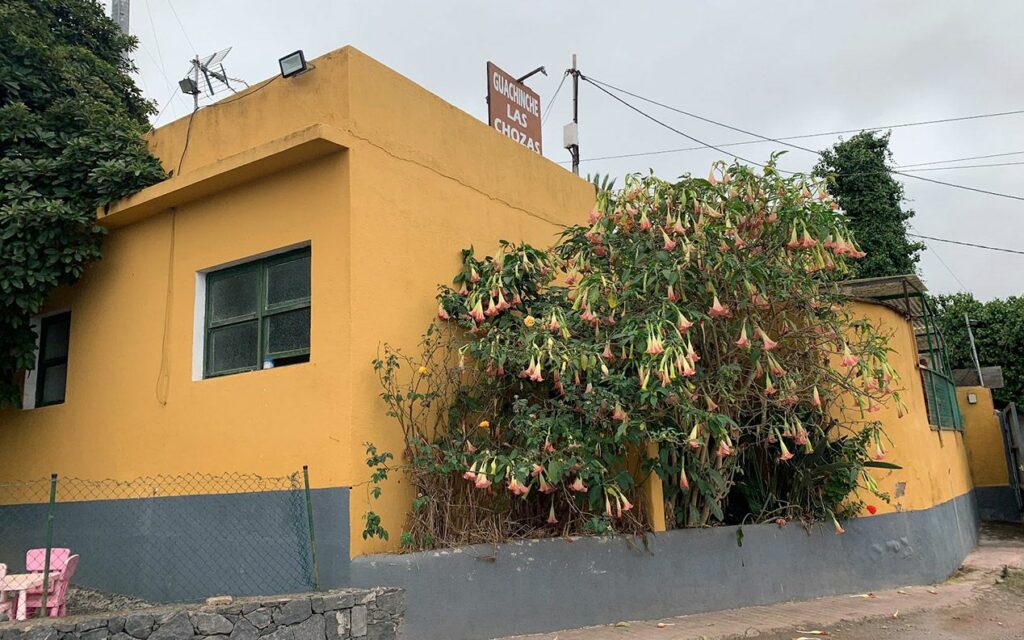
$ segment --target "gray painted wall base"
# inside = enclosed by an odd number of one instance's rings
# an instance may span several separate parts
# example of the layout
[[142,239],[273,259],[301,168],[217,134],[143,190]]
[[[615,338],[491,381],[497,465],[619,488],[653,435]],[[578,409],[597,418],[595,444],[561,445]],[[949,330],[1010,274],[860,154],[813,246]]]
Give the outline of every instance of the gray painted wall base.
[[988,521],[1022,522],[1022,515],[1018,507],[1013,488],[1008,485],[997,486],[977,487],[974,490],[981,520]]
[[743,526],[743,545],[737,545],[737,526],[675,531],[648,536],[646,549],[641,539],[617,537],[541,540],[402,555],[361,556],[352,561],[351,576],[354,585],[386,585],[404,588],[408,593],[407,634],[418,640],[474,640],[639,619],[646,619],[943,580],[955,571],[977,540],[977,506],[972,492],[928,510],[866,517],[848,523],[845,535],[836,535],[831,527],[814,529],[810,534],[796,524]]
[[[73,585],[142,598],[154,603],[197,601],[212,595],[254,596],[309,591],[313,586],[308,520],[303,491],[293,490],[56,503],[54,523],[54,547],[67,547],[81,556]],[[321,587],[327,589],[349,585],[349,489],[341,487],[311,490]],[[0,558],[12,573],[22,570],[27,549],[45,547],[47,504],[0,505]]]

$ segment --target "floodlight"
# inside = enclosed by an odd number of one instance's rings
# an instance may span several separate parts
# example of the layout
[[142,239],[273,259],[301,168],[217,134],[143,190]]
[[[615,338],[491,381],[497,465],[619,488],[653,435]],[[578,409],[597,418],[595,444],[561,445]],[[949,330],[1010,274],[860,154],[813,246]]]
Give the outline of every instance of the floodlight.
[[184,94],[193,95],[197,95],[199,91],[198,85],[194,79],[187,77],[179,81],[179,87]]
[[287,78],[306,72],[309,68],[302,50],[298,50],[279,59],[279,64],[282,77]]

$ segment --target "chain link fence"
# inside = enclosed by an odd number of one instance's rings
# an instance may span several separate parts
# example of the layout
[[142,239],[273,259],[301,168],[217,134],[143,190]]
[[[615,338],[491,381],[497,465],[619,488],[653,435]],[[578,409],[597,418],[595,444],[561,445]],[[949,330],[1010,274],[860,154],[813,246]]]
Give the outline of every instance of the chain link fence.
[[[286,477],[264,477],[248,474],[156,476],[124,481],[106,480],[98,481],[56,476],[20,482],[0,482],[0,564],[7,564],[6,588],[16,587],[17,575],[44,573],[50,608],[54,597],[68,601],[68,613],[201,600],[211,595],[273,595],[318,589],[312,507],[307,473],[299,472]],[[59,589],[68,553],[79,556],[65,598]],[[38,600],[44,588],[37,586],[22,594],[31,608],[33,592]]]

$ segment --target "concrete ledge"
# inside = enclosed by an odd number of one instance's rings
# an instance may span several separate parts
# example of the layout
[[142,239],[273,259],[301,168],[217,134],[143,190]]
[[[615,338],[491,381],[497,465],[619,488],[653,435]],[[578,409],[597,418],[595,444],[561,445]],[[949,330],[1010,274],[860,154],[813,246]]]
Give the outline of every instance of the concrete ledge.
[[339,152],[349,147],[341,131],[319,123],[208,165],[169,178],[97,211],[98,223],[110,229],[133,223],[174,206],[179,206],[206,196],[334,152]]
[[972,492],[928,510],[867,517],[849,523],[846,535],[836,535],[830,528],[816,528],[809,533],[798,526],[755,525],[742,527],[742,547],[739,543],[739,527],[673,531],[640,539],[617,537],[541,540],[402,555],[378,555],[355,558],[350,571],[355,585],[389,584],[404,588],[408,594],[407,630],[417,640],[473,640],[707,611],[939,581],[952,574],[977,541],[977,506]]
[[975,487],[974,492],[977,501],[979,514],[982,521],[1022,522],[1022,516],[1012,487],[1008,485]]

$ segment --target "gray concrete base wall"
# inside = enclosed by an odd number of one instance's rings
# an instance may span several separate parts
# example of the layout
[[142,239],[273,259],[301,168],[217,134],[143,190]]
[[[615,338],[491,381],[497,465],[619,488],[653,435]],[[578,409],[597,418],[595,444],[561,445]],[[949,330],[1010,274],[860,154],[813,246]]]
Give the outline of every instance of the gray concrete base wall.
[[[141,598],[154,603],[196,601],[214,595],[246,596],[301,592],[313,589],[312,559],[305,496],[301,490],[66,502],[55,504],[54,547],[68,547],[81,556],[73,585]],[[348,586],[349,550],[348,487],[311,490],[321,588]],[[0,558],[12,573],[23,569],[26,550],[45,547],[47,504],[24,504],[0,506]]]
[[974,491],[977,502],[981,521],[1022,522],[1022,515],[1018,507],[1013,488],[1008,485],[997,486],[975,487]]
[[351,576],[354,585],[392,585],[404,588],[408,593],[407,633],[418,640],[470,640],[716,610],[943,580],[954,572],[977,541],[977,506],[972,492],[928,510],[864,517],[848,523],[845,535],[836,535],[831,527],[816,527],[809,533],[796,524],[742,526],[742,547],[739,543],[739,526],[673,531],[640,538],[608,537],[539,540],[401,555],[362,556],[352,561]]
[[0,623],[0,640],[229,640],[344,640],[364,638],[368,640],[395,640],[399,635],[405,607],[404,594],[400,589],[348,589],[322,593],[240,599],[199,607],[167,607],[143,609],[128,613],[41,619],[19,622]]

